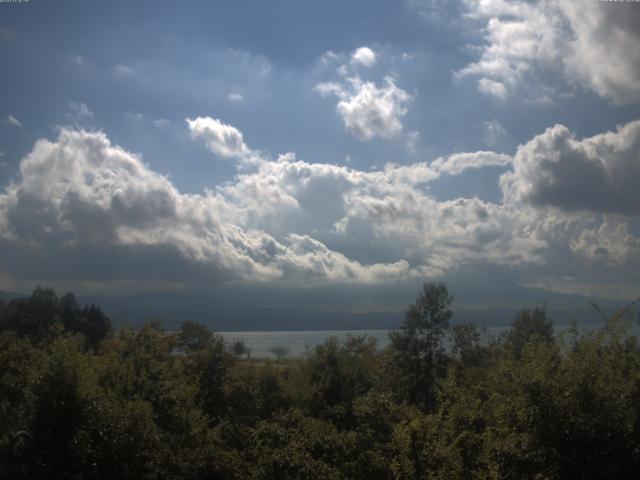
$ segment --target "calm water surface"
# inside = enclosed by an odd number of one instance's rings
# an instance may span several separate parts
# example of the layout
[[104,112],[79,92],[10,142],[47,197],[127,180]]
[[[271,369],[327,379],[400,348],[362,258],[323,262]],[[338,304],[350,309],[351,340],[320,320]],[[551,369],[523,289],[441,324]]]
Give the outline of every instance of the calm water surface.
[[[290,331],[236,332],[220,332],[228,344],[240,340],[250,349],[251,356],[255,358],[276,358],[271,349],[275,347],[284,347],[287,351],[289,356],[303,356],[306,351],[322,343],[330,337],[334,336],[343,341],[350,336],[366,336],[376,339],[378,348],[382,349],[389,343],[388,330],[353,330],[349,331],[339,330],[328,330],[326,331]],[[486,332],[490,335],[497,335],[509,329],[509,327],[487,327]],[[577,326],[579,331],[583,332],[599,328],[602,324],[585,324]],[[567,330],[570,325],[556,325],[555,330],[559,333]]]
[[383,348],[389,343],[388,330],[357,330],[351,331],[333,330],[325,331],[276,331],[254,332],[220,332],[228,344],[239,340],[244,342],[251,352],[251,356],[257,358],[276,358],[271,350],[275,347],[285,347],[288,351],[288,356],[303,356],[306,351],[322,343],[330,337],[335,336],[342,341],[351,336],[365,336],[375,338],[379,348]]

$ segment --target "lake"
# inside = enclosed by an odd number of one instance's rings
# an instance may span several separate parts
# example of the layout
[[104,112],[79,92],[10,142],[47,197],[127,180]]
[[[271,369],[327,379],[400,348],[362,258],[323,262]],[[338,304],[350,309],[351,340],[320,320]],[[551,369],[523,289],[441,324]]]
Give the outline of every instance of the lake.
[[288,356],[303,356],[307,350],[320,344],[330,337],[335,336],[342,341],[349,336],[368,336],[376,339],[379,348],[383,348],[389,343],[388,330],[356,330],[352,331],[336,330],[329,330],[325,331],[275,331],[253,332],[220,332],[228,344],[237,341],[243,341],[250,350],[253,358],[276,358],[271,351],[274,347],[283,347],[288,349]]
[[[326,330],[324,331],[265,331],[243,332],[220,332],[228,344],[237,341],[242,341],[250,349],[252,358],[276,358],[271,350],[275,347],[285,347],[288,351],[288,356],[296,357],[304,355],[306,351],[322,343],[331,336],[335,336],[342,341],[349,336],[366,336],[376,339],[378,348],[382,349],[389,343],[388,330]],[[577,326],[581,333],[599,328],[603,324],[586,324]],[[491,335],[498,335],[511,327],[487,327],[486,331]],[[568,329],[570,325],[555,325],[555,331],[560,333]],[[633,332],[638,333],[636,324]]]

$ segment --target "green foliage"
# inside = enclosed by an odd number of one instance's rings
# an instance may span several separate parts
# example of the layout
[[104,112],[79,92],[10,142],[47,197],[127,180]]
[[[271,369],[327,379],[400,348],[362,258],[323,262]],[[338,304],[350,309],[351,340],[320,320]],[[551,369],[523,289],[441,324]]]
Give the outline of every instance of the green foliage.
[[299,411],[293,410],[270,422],[262,422],[256,428],[251,438],[252,451],[251,456],[254,463],[252,479],[333,479],[350,478],[341,471],[348,464],[353,446],[349,444],[349,439],[339,433],[332,424],[310,417],[305,416]]
[[434,408],[436,403],[436,382],[443,374],[446,362],[442,342],[443,338],[449,329],[449,321],[452,316],[450,305],[453,299],[444,283],[425,283],[414,305],[411,305],[407,311],[405,320],[398,330],[393,331],[390,335],[393,358],[393,365],[400,380],[399,388],[405,399],[412,403],[420,405],[426,411]]
[[256,421],[269,419],[289,407],[291,402],[284,396],[281,380],[281,370],[276,368],[269,364],[259,365],[248,363],[236,365],[231,372],[224,385],[224,395],[227,405],[227,418],[239,424],[248,425],[254,425]]
[[246,356],[248,359],[250,356],[250,352],[251,352],[250,348],[246,346],[246,345],[243,341],[239,340],[238,340],[233,343],[231,348],[232,352],[235,356],[240,357]]
[[185,358],[186,370],[195,381],[198,387],[196,398],[197,404],[210,418],[212,423],[217,423],[222,419],[227,409],[227,403],[224,392],[225,384],[229,371],[236,361],[235,357],[226,351],[222,339],[218,337],[208,348],[189,355]]
[[196,322],[190,321],[185,321],[181,326],[176,341],[176,346],[187,352],[194,352],[207,349],[213,345],[218,340],[213,333],[205,326]]
[[270,349],[270,352],[279,360],[281,360],[288,356],[290,352],[289,351],[288,347],[279,345],[274,347]]
[[69,467],[73,469],[76,458],[75,445],[75,438],[85,418],[87,396],[92,386],[89,370],[81,352],[79,342],[72,338],[60,338],[52,343],[49,348],[47,359],[33,386],[34,401],[32,407],[32,415],[29,430],[32,434],[41,453],[42,468],[46,475],[53,476]]
[[46,353],[34,348],[28,340],[19,338],[12,332],[0,333],[0,426],[4,427],[2,434],[22,430],[27,428],[33,400],[33,392],[32,388],[46,357]]
[[26,429],[38,448],[24,476],[33,478],[212,479],[475,479],[636,478],[640,465],[640,346],[632,330],[628,310],[616,315],[593,333],[557,338],[543,309],[521,310],[507,333],[494,339],[470,324],[449,327],[451,297],[444,284],[425,284],[416,304],[410,308],[401,329],[393,333],[390,349],[380,352],[371,338],[353,337],[341,342],[334,337],[308,352],[307,357],[253,361],[225,348],[222,337],[195,323],[186,322],[176,334],[164,331],[156,321],[137,329],[125,328],[107,335],[108,321],[97,307],[80,308],[71,293],[59,298],[52,291],[38,288],[30,298],[0,304],[0,478],[10,478],[17,472],[8,459],[12,434]]
[[54,336],[56,331],[62,329],[61,322],[61,310],[57,295],[53,290],[37,287],[30,297],[12,300],[2,308],[0,327],[3,331],[14,331],[17,336],[29,338],[34,343],[48,340]]
[[51,341],[65,332],[72,333],[78,333],[84,336],[85,342],[85,348],[95,348],[109,333],[111,329],[110,319],[95,305],[90,305],[80,308],[75,297],[72,293],[68,293],[59,298],[53,290],[37,287],[30,297],[15,299],[6,304],[0,304],[0,331],[11,331],[20,337],[26,337],[34,343]]
[[308,408],[313,415],[328,419],[340,428],[348,428],[354,424],[353,403],[357,397],[365,394],[373,388],[376,382],[375,339],[363,337],[350,337],[342,344],[333,336],[315,349],[308,358],[306,367],[312,394]]
[[524,349],[527,344],[541,342],[549,344],[554,342],[553,325],[549,319],[547,319],[545,310],[540,308],[534,308],[533,311],[526,310],[521,310],[512,323],[512,328],[508,332],[506,336],[506,342],[515,357],[521,357]]

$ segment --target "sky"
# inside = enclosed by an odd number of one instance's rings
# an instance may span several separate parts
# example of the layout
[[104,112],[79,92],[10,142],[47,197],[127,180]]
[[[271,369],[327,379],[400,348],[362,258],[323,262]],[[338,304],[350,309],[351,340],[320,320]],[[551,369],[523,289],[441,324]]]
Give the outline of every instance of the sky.
[[420,282],[441,280],[478,287],[495,297],[515,286],[630,300],[640,293],[640,3],[561,0],[382,0],[303,2],[291,0],[149,1],[29,0],[0,6],[0,289],[28,291],[38,284],[88,293],[120,294],[159,291],[276,292],[281,301],[322,289],[324,305],[340,305],[351,291],[375,299],[381,291],[408,290],[411,298]]

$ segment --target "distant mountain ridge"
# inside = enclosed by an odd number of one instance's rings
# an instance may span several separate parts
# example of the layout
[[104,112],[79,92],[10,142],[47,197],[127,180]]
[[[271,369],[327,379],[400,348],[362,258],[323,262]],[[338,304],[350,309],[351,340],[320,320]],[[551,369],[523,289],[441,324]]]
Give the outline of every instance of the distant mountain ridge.
[[[397,328],[403,320],[406,307],[415,301],[415,293],[408,289],[400,294],[382,289],[377,294],[365,295],[362,291],[344,295],[331,303],[333,291],[318,289],[299,291],[297,297],[291,293],[248,291],[222,288],[214,291],[170,292],[151,292],[118,297],[101,295],[78,295],[79,304],[97,304],[111,319],[115,326],[137,326],[150,319],[159,319],[166,328],[173,329],[186,320],[198,321],[217,331],[322,330],[360,330]],[[507,291],[495,292],[485,289],[457,292],[454,285],[453,323],[473,322],[482,326],[508,326],[519,309],[545,306],[550,318],[557,324],[568,324],[572,317],[584,325],[601,321],[600,314],[589,304],[589,298],[578,294],[564,294],[537,289],[514,286]],[[606,299],[593,299],[607,315],[627,305],[626,301]],[[26,295],[21,293],[0,291],[0,297],[6,301]]]
[[0,290],[0,299],[5,300],[3,301],[8,301],[12,300],[16,298],[19,298],[27,296],[26,294],[16,292],[8,291],[4,291]]
[[[115,324],[138,324],[149,319],[160,319],[167,328],[175,327],[185,320],[194,320],[220,331],[316,330],[347,330],[390,329],[397,328],[403,320],[406,308],[416,300],[407,296],[406,301],[393,301],[380,306],[372,302],[354,300],[354,304],[340,305],[326,305],[321,298],[314,302],[287,303],[262,299],[244,299],[220,294],[159,292],[134,295],[119,298],[96,296],[79,297],[81,302],[97,304],[110,314]],[[589,297],[575,294],[568,295],[536,289],[527,289],[519,287],[522,291],[508,299],[500,298],[473,298],[453,295],[454,323],[473,322],[483,326],[505,326],[510,324],[519,309],[546,306],[549,316],[557,324],[567,324],[573,318],[582,323],[594,323],[601,320],[599,313],[589,304]],[[627,305],[625,301],[605,299],[593,299],[605,313],[610,314]]]

